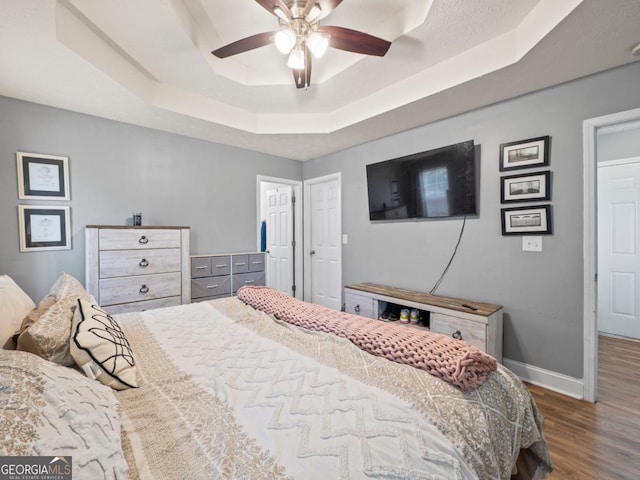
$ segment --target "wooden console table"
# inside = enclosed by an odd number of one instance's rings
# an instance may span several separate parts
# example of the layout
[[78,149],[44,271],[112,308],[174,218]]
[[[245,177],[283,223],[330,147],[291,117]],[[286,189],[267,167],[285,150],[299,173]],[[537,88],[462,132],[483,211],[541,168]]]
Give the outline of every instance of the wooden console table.
[[396,304],[402,307],[413,308],[429,313],[429,330],[461,339],[473,345],[502,362],[503,318],[503,306],[435,295],[370,283],[361,283],[345,286],[345,308],[347,312],[378,320],[382,312],[388,303]]

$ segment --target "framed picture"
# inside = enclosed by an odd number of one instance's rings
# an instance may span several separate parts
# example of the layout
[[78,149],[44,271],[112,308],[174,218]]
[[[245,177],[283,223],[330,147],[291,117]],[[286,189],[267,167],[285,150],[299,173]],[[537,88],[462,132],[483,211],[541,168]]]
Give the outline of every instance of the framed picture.
[[71,248],[69,207],[18,205],[20,244],[20,251],[23,252],[49,250],[66,250]]
[[551,205],[541,205],[541,206],[507,208],[501,209],[502,235],[529,235],[552,234]]
[[60,200],[70,200],[69,183],[69,176],[68,157],[35,154],[31,153],[17,152],[17,170],[19,199]]
[[550,136],[545,136],[514,142],[506,143],[500,145],[500,171],[545,166],[549,164],[549,150]]
[[550,200],[551,196],[551,171],[543,171],[535,173],[516,175],[501,177],[501,203],[518,202],[542,200]]

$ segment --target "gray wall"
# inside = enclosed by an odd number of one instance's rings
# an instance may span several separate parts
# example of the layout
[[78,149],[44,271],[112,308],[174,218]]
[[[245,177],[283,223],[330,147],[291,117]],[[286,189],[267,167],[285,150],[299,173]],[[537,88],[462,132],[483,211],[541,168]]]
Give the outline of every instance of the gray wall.
[[[257,234],[256,201],[256,174],[301,180],[303,165],[299,162],[220,145],[8,98],[0,96],[0,256],[0,274],[11,275],[37,303],[47,292],[59,274],[64,271],[84,282],[84,227],[88,224],[124,225],[131,222],[131,212],[143,212],[143,225],[183,225],[191,227],[191,253],[233,252],[255,250]],[[70,168],[71,201],[18,201],[16,151],[68,156]],[[69,205],[71,209],[72,250],[20,253],[17,214],[17,204]]]
[[[467,220],[463,238],[456,257],[437,293],[504,305],[505,314],[504,337],[504,354],[507,358],[577,378],[583,374],[582,184],[582,123],[584,119],[640,107],[640,62],[480,109],[305,163],[304,179],[342,171],[343,191],[343,233],[348,234],[349,242],[343,249],[343,284],[367,281],[429,292],[440,276],[452,252],[462,225],[462,219],[433,221],[407,221],[396,223],[373,223],[369,222],[365,168],[367,164],[471,139],[481,146],[480,215]],[[543,236],[543,253],[522,252],[522,238],[501,236],[499,144],[544,135],[551,135],[550,168],[552,175],[553,236]]]

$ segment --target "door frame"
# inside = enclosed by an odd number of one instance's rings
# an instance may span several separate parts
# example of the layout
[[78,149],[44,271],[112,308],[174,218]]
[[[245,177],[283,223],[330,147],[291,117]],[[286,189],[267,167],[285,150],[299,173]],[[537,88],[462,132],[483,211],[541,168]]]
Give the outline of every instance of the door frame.
[[597,186],[597,130],[606,126],[640,120],[640,108],[634,109],[589,119],[583,121],[583,317],[584,321],[583,376],[583,399],[594,403],[597,399],[598,344],[597,323]]
[[[263,192],[263,185],[268,185],[273,186],[277,185],[286,186],[291,186],[296,200],[294,205],[295,227],[293,230],[293,235],[295,243],[294,254],[296,259],[295,268],[295,276],[296,292],[295,297],[300,298],[301,294],[304,290],[305,279],[304,275],[303,248],[304,244],[303,239],[303,216],[302,181],[262,175],[256,175],[256,213],[257,221],[256,225],[260,225],[262,221],[262,204],[265,200]],[[257,247],[256,251],[260,251],[261,241],[260,229],[258,226],[256,235]],[[265,268],[268,268],[269,261],[265,261]]]
[[[342,245],[342,189],[341,172],[335,173],[304,180],[303,184],[304,192],[304,258],[304,301],[311,301],[311,279],[310,256],[311,232],[311,212],[310,191],[312,185],[334,181],[338,182],[338,201],[337,228],[340,245]],[[338,251],[339,261],[335,281],[340,286],[340,290],[342,290],[342,247]]]

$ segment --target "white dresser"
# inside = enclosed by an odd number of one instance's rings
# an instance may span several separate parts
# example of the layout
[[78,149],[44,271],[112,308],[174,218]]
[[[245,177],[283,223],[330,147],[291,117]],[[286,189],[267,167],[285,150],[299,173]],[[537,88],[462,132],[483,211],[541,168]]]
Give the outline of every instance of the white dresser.
[[85,267],[86,289],[108,313],[113,314],[177,305],[190,302],[190,286],[189,227],[156,227],[150,226],[132,227],[110,226],[87,226],[85,230]]

